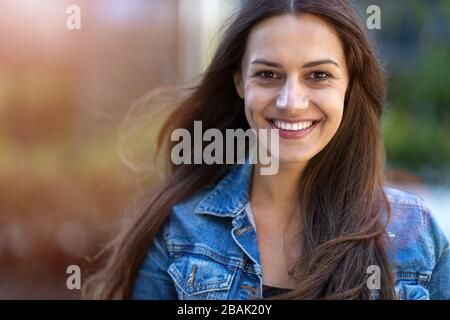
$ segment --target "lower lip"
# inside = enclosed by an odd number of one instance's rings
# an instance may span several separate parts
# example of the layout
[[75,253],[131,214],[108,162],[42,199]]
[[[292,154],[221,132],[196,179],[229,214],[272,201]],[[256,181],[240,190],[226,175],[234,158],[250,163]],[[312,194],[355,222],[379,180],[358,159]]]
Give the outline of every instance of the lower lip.
[[306,137],[320,122],[321,121],[318,121],[314,122],[311,126],[305,129],[297,130],[287,130],[281,129],[275,126],[275,125],[272,121],[268,120],[272,128],[280,130],[279,131],[279,136],[286,139],[294,139]]

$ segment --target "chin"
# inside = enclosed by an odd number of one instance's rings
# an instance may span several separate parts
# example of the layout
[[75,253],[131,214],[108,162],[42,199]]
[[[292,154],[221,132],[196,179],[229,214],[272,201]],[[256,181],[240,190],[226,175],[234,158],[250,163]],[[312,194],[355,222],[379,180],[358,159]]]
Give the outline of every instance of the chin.
[[280,165],[304,165],[312,158],[304,155],[292,154],[281,154],[279,160]]

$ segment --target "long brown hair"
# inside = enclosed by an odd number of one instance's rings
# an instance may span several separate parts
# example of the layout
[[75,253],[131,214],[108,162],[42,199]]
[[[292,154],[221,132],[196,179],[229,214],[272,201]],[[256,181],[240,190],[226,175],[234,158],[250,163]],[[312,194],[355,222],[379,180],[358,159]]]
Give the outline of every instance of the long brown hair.
[[[285,295],[285,299],[370,299],[370,290],[366,287],[367,269],[370,265],[377,265],[381,271],[381,287],[378,294],[381,299],[394,299],[394,279],[385,249],[386,245],[385,228],[390,215],[389,204],[383,191],[384,179],[384,155],[380,129],[380,123],[385,97],[385,81],[383,71],[369,42],[363,23],[353,7],[345,0],[249,0],[229,26],[200,82],[184,100],[180,102],[163,127],[158,137],[159,148],[167,147],[165,154],[170,162],[170,150],[174,143],[169,142],[171,131],[176,128],[186,128],[193,136],[194,120],[201,120],[203,128],[216,128],[224,132],[228,128],[245,130],[249,127],[244,112],[244,101],[237,95],[233,81],[233,74],[239,70],[247,39],[254,25],[264,19],[278,15],[306,13],[314,15],[328,22],[337,32],[342,41],[349,71],[350,81],[345,100],[343,119],[339,129],[328,145],[310,160],[302,176],[302,184],[298,192],[304,227],[302,246],[302,258],[296,266],[302,288]],[[170,214],[172,206],[192,195],[204,186],[216,183],[230,168],[226,165],[187,164],[175,165],[171,163],[168,175],[160,184],[151,190],[136,213],[111,242],[100,251],[95,260],[99,265],[99,269],[84,282],[83,297],[105,299],[130,297],[136,276],[144,257],[161,225]],[[387,220],[383,218],[382,211],[387,212]]]

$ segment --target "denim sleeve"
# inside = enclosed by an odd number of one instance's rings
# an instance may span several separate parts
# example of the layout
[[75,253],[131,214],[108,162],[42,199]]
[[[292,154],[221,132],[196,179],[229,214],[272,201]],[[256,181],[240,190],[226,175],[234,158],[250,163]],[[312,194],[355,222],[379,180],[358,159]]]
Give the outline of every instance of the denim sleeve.
[[131,299],[142,300],[177,300],[178,298],[172,279],[167,271],[170,263],[165,234],[167,227],[167,219],[155,237],[153,244],[150,247],[139,270],[135,283]]
[[436,220],[430,213],[428,216],[428,234],[431,240],[431,247],[434,252],[435,260],[435,264],[430,281],[427,286],[430,294],[430,299],[435,300],[450,300],[450,266],[449,243],[447,238],[441,229]]

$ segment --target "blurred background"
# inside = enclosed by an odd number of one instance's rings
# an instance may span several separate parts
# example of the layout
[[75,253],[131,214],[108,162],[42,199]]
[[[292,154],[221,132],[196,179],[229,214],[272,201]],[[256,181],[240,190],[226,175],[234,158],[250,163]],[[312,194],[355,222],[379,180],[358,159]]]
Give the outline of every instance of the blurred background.
[[[86,257],[92,255],[108,237],[111,224],[117,222],[120,214],[136,193],[157,181],[157,173],[151,171],[151,154],[154,149],[157,126],[139,101],[144,95],[151,100],[173,84],[194,81],[206,66],[222,31],[221,26],[231,14],[235,13],[246,0],[3,0],[0,4],[0,297],[34,299],[49,298],[78,299],[80,292],[66,288],[66,267],[71,264],[84,265]],[[381,8],[381,29],[369,30],[389,76],[389,92],[383,126],[388,162],[388,175],[390,183],[415,193],[425,200],[446,233],[450,237],[450,4],[446,0],[354,1],[364,19],[369,16],[365,9],[374,3]],[[71,14],[66,11],[69,5],[79,5],[81,29],[68,30],[66,23]]]

